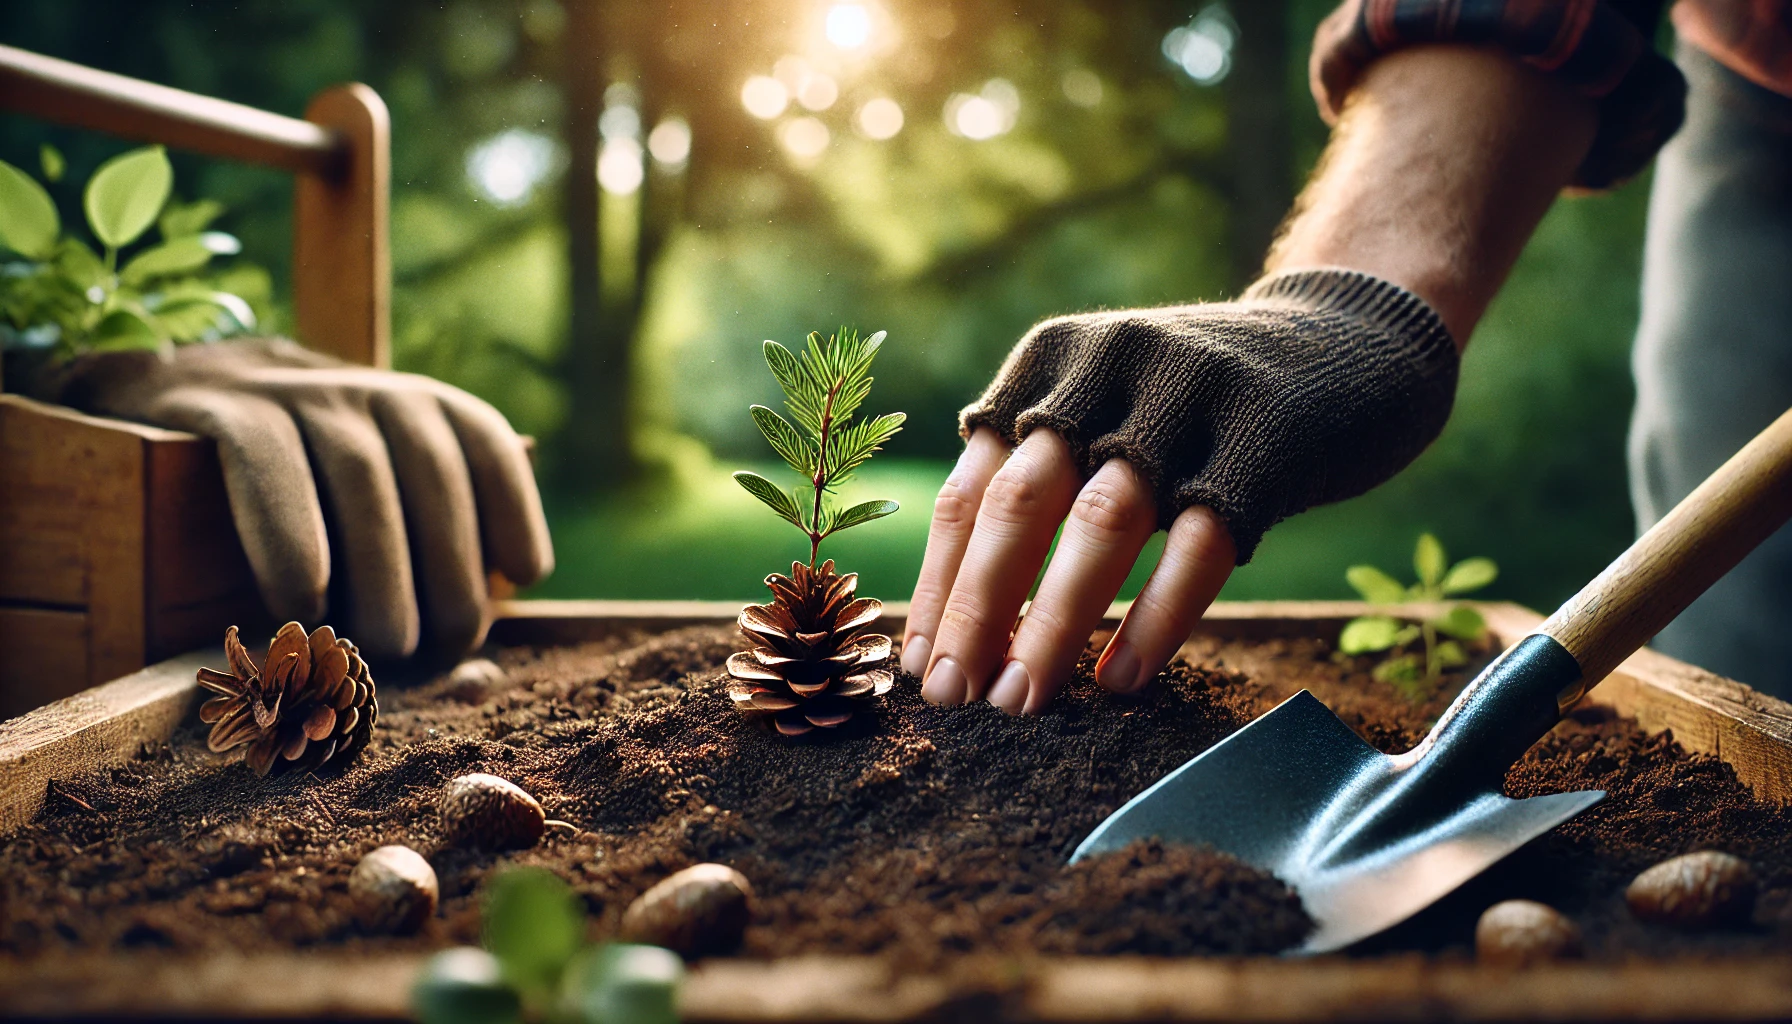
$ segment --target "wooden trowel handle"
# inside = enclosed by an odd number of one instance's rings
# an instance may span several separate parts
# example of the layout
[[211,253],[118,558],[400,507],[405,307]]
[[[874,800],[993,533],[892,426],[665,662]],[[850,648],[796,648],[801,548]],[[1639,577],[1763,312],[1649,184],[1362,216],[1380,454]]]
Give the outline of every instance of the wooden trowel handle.
[[1563,710],[1644,644],[1754,548],[1792,517],[1792,411],[1786,412],[1742,448],[1537,629],[1566,647],[1583,669],[1579,691],[1562,695]]

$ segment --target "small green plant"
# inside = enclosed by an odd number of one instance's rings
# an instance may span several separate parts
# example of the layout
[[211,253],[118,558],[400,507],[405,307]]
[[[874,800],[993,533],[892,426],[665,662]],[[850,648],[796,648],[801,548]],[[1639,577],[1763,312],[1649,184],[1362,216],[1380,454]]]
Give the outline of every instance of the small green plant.
[[799,356],[773,341],[764,341],[763,354],[785,396],[785,405],[795,424],[766,406],[752,405],[751,416],[776,453],[806,481],[806,491],[790,492],[757,473],[739,471],[732,475],[743,488],[807,535],[811,544],[810,568],[814,568],[821,542],[830,535],[891,514],[900,508],[894,500],[871,500],[843,509],[824,499],[901,429],[906,417],[898,411],[853,424],[854,414],[869,392],[873,379],[869,374],[871,363],[886,335],[882,330],[862,340],[854,330],[844,328],[825,341],[818,332],[809,333],[806,350]]
[[[1466,664],[1468,657],[1460,642],[1480,641],[1486,634],[1485,620],[1474,608],[1460,604],[1447,604],[1439,615],[1414,621],[1388,616],[1363,616],[1346,623],[1338,642],[1339,653],[1350,656],[1390,651],[1396,652],[1375,667],[1373,677],[1391,683],[1416,699],[1433,691],[1444,670]],[[1346,570],[1347,581],[1366,601],[1383,605],[1412,602],[1442,603],[1451,597],[1472,592],[1491,584],[1498,576],[1497,564],[1485,557],[1475,557],[1450,565],[1442,544],[1430,532],[1420,535],[1414,551],[1414,568],[1419,580],[1409,587],[1372,565],[1355,565]],[[1422,639],[1422,652],[1409,652],[1404,649]]]
[[422,1024],[677,1024],[676,998],[685,971],[678,955],[662,947],[616,943],[586,944],[586,916],[577,895],[554,873],[538,868],[511,868],[491,878],[482,906],[482,947],[459,947],[438,953],[426,963],[412,989],[412,1009]]
[[[170,202],[174,173],[163,148],[155,145],[123,153],[99,167],[84,187],[83,204],[87,226],[103,253],[64,231],[55,203],[42,185],[14,165],[0,161],[0,248],[14,255],[0,258],[0,348],[49,349],[64,357],[94,351],[165,348],[171,344],[213,340],[254,329],[258,320],[245,294],[265,299],[269,288],[265,271],[243,263],[212,273],[213,258],[240,253],[241,243],[231,235],[207,228],[224,210],[216,201]],[[60,153],[45,145],[39,156],[45,179],[59,180],[65,167]],[[161,241],[140,248],[120,265],[122,251],[140,241],[153,225]]]

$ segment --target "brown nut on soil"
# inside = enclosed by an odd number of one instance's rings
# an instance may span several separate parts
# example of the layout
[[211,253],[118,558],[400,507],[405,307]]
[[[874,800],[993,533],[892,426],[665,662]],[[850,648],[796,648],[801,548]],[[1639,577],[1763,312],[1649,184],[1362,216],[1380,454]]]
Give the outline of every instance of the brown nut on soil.
[[439,805],[444,831],[453,843],[495,850],[528,848],[534,845],[545,831],[546,819],[541,805],[533,796],[509,781],[489,774],[475,773],[457,777],[444,786]]
[[1482,962],[1502,966],[1525,966],[1579,955],[1581,951],[1581,933],[1573,921],[1547,905],[1527,900],[1508,900],[1493,905],[1481,915],[1475,930],[1476,957]]
[[1642,920],[1686,928],[1703,928],[1744,921],[1753,909],[1756,887],[1754,874],[1748,863],[1732,855],[1715,851],[1701,851],[1668,859],[1638,874],[1626,891],[1626,900],[1633,914]]
[[666,947],[688,958],[729,951],[738,945],[752,914],[753,893],[749,881],[737,871],[722,864],[704,863],[679,871],[651,887],[628,907],[621,922],[622,940]]
[[432,867],[419,853],[401,844],[378,847],[360,859],[350,875],[348,886],[357,921],[363,929],[373,932],[403,934],[414,932],[435,913],[438,901],[438,882]]

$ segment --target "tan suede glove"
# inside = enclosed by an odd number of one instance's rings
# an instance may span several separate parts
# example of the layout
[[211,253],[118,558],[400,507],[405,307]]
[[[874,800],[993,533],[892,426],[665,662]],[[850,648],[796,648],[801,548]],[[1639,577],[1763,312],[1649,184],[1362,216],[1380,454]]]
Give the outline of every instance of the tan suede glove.
[[374,659],[409,656],[422,646],[434,657],[457,657],[481,643],[490,622],[485,566],[524,586],[553,570],[551,542],[525,446],[500,413],[483,401],[431,378],[348,365],[281,339],[182,346],[170,356],[131,351],[85,356],[44,377],[33,392],[82,410],[195,433],[216,439],[234,520],[266,606],[278,620],[329,621]]

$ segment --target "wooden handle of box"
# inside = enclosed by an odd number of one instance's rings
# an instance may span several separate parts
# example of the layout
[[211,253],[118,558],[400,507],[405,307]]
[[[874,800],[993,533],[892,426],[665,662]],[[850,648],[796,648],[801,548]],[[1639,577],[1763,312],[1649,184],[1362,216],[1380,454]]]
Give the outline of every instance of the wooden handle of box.
[[1537,629],[1562,644],[1579,661],[1583,676],[1578,692],[1563,695],[1563,707],[1568,706],[1657,633],[1754,548],[1792,517],[1792,411],[1786,412],[1739,451]]

